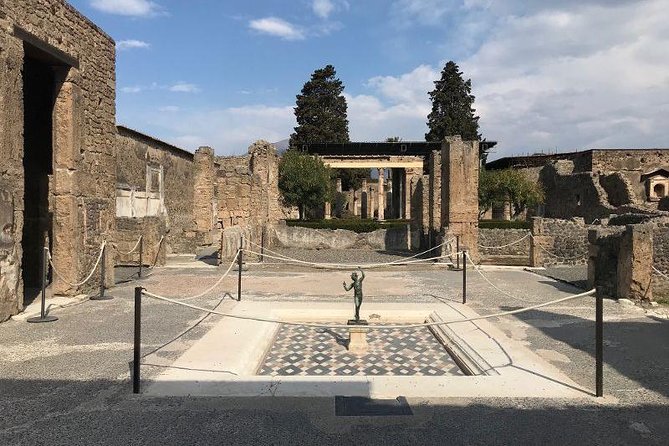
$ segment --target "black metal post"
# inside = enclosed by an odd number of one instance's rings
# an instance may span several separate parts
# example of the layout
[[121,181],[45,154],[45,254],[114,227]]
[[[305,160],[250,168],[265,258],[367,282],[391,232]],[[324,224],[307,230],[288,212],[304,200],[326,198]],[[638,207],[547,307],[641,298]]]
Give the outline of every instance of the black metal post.
[[460,236],[458,235],[456,235],[456,268],[459,269],[460,269]]
[[143,288],[141,287],[136,287],[135,290],[134,324],[134,340],[133,363],[132,373],[133,391],[136,394],[140,393],[140,380],[141,346],[141,300]]
[[264,262],[265,239],[265,226],[263,226],[261,233],[261,245],[260,258],[260,262]]
[[28,322],[33,323],[37,323],[52,322],[58,320],[58,318],[54,316],[46,315],[46,289],[47,283],[48,253],[48,249],[45,245],[42,252],[42,271],[41,294],[41,309],[39,317],[34,317],[27,319]]
[[464,249],[462,253],[463,257],[463,266],[462,270],[463,272],[463,276],[462,281],[463,279],[462,299],[462,303],[465,304],[467,303],[467,251],[465,250]]
[[110,300],[114,297],[105,294],[105,287],[106,265],[106,256],[107,248],[106,243],[102,249],[102,255],[100,261],[101,261],[100,270],[100,291],[98,296],[92,296],[89,300]]
[[138,278],[140,279],[142,278],[143,260],[143,236],[140,236],[139,245],[139,265]]
[[596,296],[596,366],[596,397],[603,397],[603,299],[602,295],[598,293]]
[[242,283],[242,272],[243,256],[243,252],[244,238],[243,235],[240,239],[240,243],[238,257],[238,301],[241,301]]

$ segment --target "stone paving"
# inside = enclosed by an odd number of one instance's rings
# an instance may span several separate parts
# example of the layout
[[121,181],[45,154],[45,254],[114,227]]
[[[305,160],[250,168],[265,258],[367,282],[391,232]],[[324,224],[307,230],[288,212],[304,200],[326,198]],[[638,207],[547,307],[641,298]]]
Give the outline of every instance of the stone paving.
[[350,353],[346,348],[347,338],[347,329],[316,329],[302,326],[282,325],[274,341],[259,370],[258,375],[285,376],[345,376],[364,375],[427,376],[464,375],[444,348],[434,337],[428,329],[400,329],[370,330],[366,336],[369,344],[368,353],[360,355]]

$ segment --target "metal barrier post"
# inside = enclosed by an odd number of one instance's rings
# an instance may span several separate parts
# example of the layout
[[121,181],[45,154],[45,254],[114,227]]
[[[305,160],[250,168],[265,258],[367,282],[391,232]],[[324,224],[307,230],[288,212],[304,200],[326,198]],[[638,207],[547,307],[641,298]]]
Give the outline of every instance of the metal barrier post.
[[467,303],[467,251],[463,250],[462,254],[463,258],[463,266],[462,270],[463,272],[463,276],[462,281],[463,279],[462,299],[462,303],[465,304]]
[[142,278],[143,260],[143,236],[140,236],[139,245],[139,265],[138,278],[140,279]]
[[94,301],[103,300],[110,300],[114,298],[109,295],[105,295],[105,287],[106,265],[106,259],[107,245],[105,244],[103,248],[101,259],[100,272],[100,291],[98,296],[93,296],[89,299]]
[[603,397],[603,298],[601,294],[597,293],[596,298],[596,376],[596,397]]
[[241,301],[242,283],[242,272],[243,256],[244,236],[242,235],[240,239],[240,243],[238,257],[238,301]]
[[134,339],[133,362],[132,374],[133,392],[136,394],[140,393],[140,373],[141,351],[141,300],[143,288],[141,287],[135,287],[134,312]]
[[458,235],[456,235],[456,269],[460,269],[460,236]]
[[48,248],[45,246],[42,253],[42,270],[41,293],[41,309],[39,317],[34,317],[27,319],[27,322],[33,323],[37,323],[52,322],[58,320],[58,318],[54,316],[46,315],[46,303],[45,305],[46,298],[47,275],[48,259],[47,260],[48,253]]
[[265,239],[265,226],[263,226],[261,233],[261,243],[260,258],[260,262],[264,262]]

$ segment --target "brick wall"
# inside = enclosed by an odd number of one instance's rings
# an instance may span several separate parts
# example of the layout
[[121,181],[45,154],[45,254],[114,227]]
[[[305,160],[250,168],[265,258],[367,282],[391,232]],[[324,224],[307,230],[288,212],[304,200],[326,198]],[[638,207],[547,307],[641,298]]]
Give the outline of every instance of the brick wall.
[[[115,136],[115,45],[110,37],[62,0],[4,0],[0,12],[0,96],[3,102],[0,111],[0,144],[3,148],[3,155],[0,159],[0,189],[10,192],[11,197],[4,206],[13,219],[3,230],[12,243],[4,243],[0,253],[0,321],[22,310],[21,264],[24,200],[23,166],[23,82],[24,40],[45,51],[62,62],[54,77],[57,84],[53,116],[53,169],[49,178],[49,209],[53,214],[50,242],[55,264],[66,276],[77,279],[93,265],[101,241],[113,234],[115,222],[115,177],[113,144]],[[55,294],[73,294],[93,288],[73,289],[58,279],[52,288]],[[112,268],[108,268],[108,284],[112,281]],[[38,248],[44,240],[30,240]]]

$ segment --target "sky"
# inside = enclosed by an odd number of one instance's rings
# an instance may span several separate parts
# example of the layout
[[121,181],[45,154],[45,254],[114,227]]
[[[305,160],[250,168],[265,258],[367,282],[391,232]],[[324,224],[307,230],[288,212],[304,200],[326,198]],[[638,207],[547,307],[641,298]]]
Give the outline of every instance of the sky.
[[332,63],[345,87],[350,135],[352,141],[374,141],[397,135],[404,140],[423,140],[431,104],[427,95],[446,62],[453,59],[471,82],[482,137],[499,142],[490,159],[520,154],[605,148],[637,148],[668,147],[666,127],[669,120],[669,7],[667,0],[289,0],[71,0],[72,4],[113,37],[117,46],[117,122],[191,151],[202,145],[212,146],[219,155],[242,154],[255,139],[277,142],[293,133],[295,97],[314,70]]

